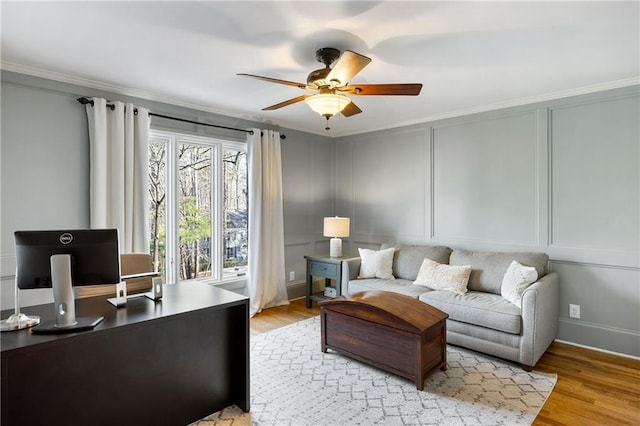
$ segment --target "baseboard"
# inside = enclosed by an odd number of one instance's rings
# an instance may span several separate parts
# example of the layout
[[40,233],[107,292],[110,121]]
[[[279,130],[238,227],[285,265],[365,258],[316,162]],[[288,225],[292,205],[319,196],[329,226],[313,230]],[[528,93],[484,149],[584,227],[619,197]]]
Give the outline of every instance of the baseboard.
[[306,284],[304,281],[303,283],[299,283],[291,284],[287,286],[288,299],[290,300],[294,300],[300,298],[306,297]]
[[628,358],[640,361],[640,357],[635,356],[623,353],[616,352],[604,349],[585,345],[572,342],[559,339],[554,339],[555,342],[561,343],[594,351],[608,354],[621,357]]
[[557,339],[604,350],[617,354],[623,354],[635,357],[640,356],[640,332],[633,330],[617,327],[607,326],[586,321],[561,317],[558,323],[559,327],[557,335]]
[[[306,281],[295,283],[287,285],[288,300],[292,300],[304,297],[306,297]],[[313,291],[314,293],[322,291],[324,288],[324,280],[314,280],[313,285]]]

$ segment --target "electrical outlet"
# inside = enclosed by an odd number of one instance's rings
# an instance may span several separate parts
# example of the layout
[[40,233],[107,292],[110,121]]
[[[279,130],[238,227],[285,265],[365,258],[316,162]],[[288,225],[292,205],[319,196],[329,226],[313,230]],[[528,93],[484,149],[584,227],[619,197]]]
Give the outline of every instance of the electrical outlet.
[[290,271],[289,276],[289,281],[294,281],[295,279],[295,271]]
[[571,318],[580,319],[580,305],[573,304],[569,304],[569,317]]

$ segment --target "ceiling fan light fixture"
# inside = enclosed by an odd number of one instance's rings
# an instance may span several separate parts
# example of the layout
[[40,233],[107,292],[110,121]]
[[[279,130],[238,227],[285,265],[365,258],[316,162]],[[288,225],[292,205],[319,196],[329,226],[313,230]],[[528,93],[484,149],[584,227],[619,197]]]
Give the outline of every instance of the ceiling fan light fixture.
[[344,95],[336,93],[322,93],[307,97],[305,101],[312,110],[325,117],[331,117],[340,112],[351,102],[350,98]]
[[330,130],[328,123],[330,118],[340,112],[345,117],[351,117],[363,111],[347,96],[342,93],[347,93],[352,96],[373,95],[393,95],[418,96],[422,87],[422,83],[374,84],[368,84],[353,86],[348,83],[357,74],[371,62],[371,58],[349,50],[342,53],[338,49],[327,47],[316,50],[316,59],[323,64],[324,68],[315,70],[307,75],[307,84],[244,73],[238,74],[265,81],[317,92],[317,94],[306,94],[263,108],[263,112],[274,110],[300,102],[304,100],[312,110],[325,118],[327,122],[326,130]]

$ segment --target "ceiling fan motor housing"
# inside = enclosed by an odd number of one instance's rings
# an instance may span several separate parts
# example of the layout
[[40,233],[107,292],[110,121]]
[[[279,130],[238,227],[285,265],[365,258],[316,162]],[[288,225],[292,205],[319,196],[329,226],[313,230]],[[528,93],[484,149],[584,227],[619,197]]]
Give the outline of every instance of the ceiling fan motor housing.
[[316,51],[316,61],[323,63],[327,68],[335,61],[340,57],[340,50],[333,48],[327,47],[325,48],[321,48]]
[[331,70],[328,66],[327,68],[318,69],[313,71],[308,74],[307,80],[307,84],[311,85],[314,84],[319,88],[330,84],[325,80],[327,76]]
[[334,48],[326,47],[317,50],[315,56],[317,61],[324,64],[325,68],[315,70],[310,73],[307,78],[307,84],[313,84],[319,87],[327,86],[331,83],[325,80],[331,70],[330,65],[340,57],[340,50]]

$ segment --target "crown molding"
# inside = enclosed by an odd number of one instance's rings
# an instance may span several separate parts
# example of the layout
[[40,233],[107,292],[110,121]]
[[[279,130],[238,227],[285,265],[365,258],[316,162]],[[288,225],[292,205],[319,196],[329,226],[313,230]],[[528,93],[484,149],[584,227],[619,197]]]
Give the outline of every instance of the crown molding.
[[[403,122],[393,128],[397,128],[464,116],[479,113],[486,112],[513,107],[517,107],[542,102],[550,101],[574,96],[600,92],[602,91],[640,85],[640,76],[603,83],[549,93],[502,102],[482,105],[438,115],[426,116],[419,119]],[[347,134],[340,135],[340,137],[357,135],[358,134],[384,130],[388,130],[388,128],[374,128],[372,127],[362,131],[357,131]]]
[[587,94],[637,85],[640,85],[640,76],[636,77],[598,84],[554,92],[508,101],[489,104],[458,111],[446,116],[431,118],[429,121],[438,119],[456,117],[458,116],[507,108],[560,99],[574,96]]
[[[8,71],[81,86],[164,103],[230,117],[262,123],[268,123],[264,118],[256,116],[249,117],[245,114],[236,111],[217,108],[184,99],[171,97],[158,93],[85,78],[35,67],[3,61],[0,64],[0,69]],[[502,102],[482,105],[432,116],[426,116],[419,119],[398,123],[394,128],[402,127],[468,115],[564,98],[631,86],[640,85],[640,76],[630,78],[544,94]],[[333,138],[349,136],[383,130],[387,130],[388,128],[371,126],[364,129],[337,134]],[[315,133],[295,127],[288,123],[287,127],[304,132]]]
[[31,76],[80,86],[93,89],[106,91],[115,93],[168,104],[229,117],[259,122],[264,122],[264,120],[258,117],[248,117],[244,114],[230,110],[222,109],[183,99],[172,97],[158,93],[91,79],[44,69],[5,61],[0,61],[0,68],[2,70]]

